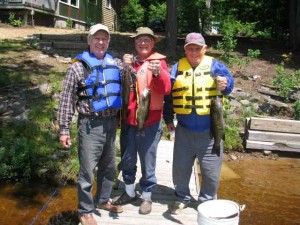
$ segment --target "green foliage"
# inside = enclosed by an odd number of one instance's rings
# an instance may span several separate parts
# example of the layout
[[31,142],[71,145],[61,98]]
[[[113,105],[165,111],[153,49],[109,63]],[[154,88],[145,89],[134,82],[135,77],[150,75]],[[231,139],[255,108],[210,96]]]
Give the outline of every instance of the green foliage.
[[138,0],[129,0],[127,5],[124,6],[121,10],[120,22],[121,24],[121,31],[135,31],[137,27],[143,26],[144,14],[144,10],[141,5],[140,5]]
[[86,28],[88,31],[90,27],[96,24],[96,22],[92,21],[93,20],[89,17],[87,17],[86,24]]
[[293,93],[294,89],[294,88],[298,86],[300,82],[300,70],[295,71],[294,73],[290,73],[290,74],[286,71],[284,67],[284,63],[283,62],[277,66],[276,70],[276,74],[273,80],[273,85],[277,87],[279,91],[278,91],[281,97],[282,97],[286,100],[284,101],[289,101],[289,98],[292,93]]
[[151,4],[149,7],[149,16],[148,14],[149,20],[158,18],[162,20],[163,21],[165,21],[166,18],[167,8],[166,2],[163,3],[159,4],[161,3]]
[[254,50],[252,49],[248,49],[247,56],[252,59],[257,58],[259,57],[261,53],[259,49]]
[[243,120],[242,118],[239,120],[234,119],[231,114],[230,111],[231,106],[229,101],[226,97],[225,99],[224,104],[224,116],[226,124],[225,129],[225,134],[224,147],[225,151],[229,152],[230,151],[243,149],[243,142],[241,137],[240,136],[240,132],[239,127],[240,127]]
[[294,104],[293,109],[294,107],[294,119],[296,120],[300,120],[300,99],[298,99]]
[[66,22],[66,27],[68,28],[72,28],[73,26],[73,22],[71,18],[68,18]]
[[9,14],[9,18],[8,19],[10,24],[15,27],[20,27],[22,25],[22,21],[20,20],[15,19],[15,13],[10,12]]

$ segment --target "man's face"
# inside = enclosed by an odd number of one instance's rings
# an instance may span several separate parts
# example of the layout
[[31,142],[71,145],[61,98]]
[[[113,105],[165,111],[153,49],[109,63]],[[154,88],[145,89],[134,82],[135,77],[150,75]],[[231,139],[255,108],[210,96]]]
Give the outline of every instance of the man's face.
[[154,41],[152,37],[148,35],[141,35],[135,38],[135,48],[139,57],[142,59],[146,59],[152,52],[153,46],[154,48]]
[[98,57],[100,59],[102,59],[104,56],[106,51],[107,51],[109,44],[110,38],[108,33],[100,30],[101,31],[98,31],[93,35],[89,38],[88,42],[90,49],[90,53],[92,53]]
[[192,67],[199,65],[206,51],[206,46],[201,46],[194,44],[190,44],[185,47],[185,53],[188,60]]

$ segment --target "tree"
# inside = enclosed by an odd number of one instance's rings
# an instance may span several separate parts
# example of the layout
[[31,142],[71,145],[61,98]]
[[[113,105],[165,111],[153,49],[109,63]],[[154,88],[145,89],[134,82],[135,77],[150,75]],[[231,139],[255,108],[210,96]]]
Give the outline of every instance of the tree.
[[167,48],[166,48],[169,55],[174,57],[176,56],[177,38],[177,10],[178,0],[167,0],[167,11],[166,30],[166,44]]
[[121,31],[135,31],[136,28],[142,26],[143,26],[144,14],[144,10],[138,0],[129,0],[127,5],[124,6],[121,10],[121,18],[120,16],[121,22]]

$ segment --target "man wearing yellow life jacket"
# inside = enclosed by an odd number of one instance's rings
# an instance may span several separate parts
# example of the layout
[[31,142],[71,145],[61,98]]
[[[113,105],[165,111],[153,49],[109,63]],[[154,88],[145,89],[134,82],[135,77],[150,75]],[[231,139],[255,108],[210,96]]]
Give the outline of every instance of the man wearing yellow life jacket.
[[[153,50],[154,46],[158,39],[154,34],[152,30],[147,27],[141,27],[137,29],[137,33],[133,36],[137,55],[125,54],[123,57],[123,63],[124,67],[121,76],[128,75],[129,69],[132,82],[128,106],[126,110],[127,117],[122,121],[121,130],[121,148],[122,160],[118,167],[122,170],[122,174],[125,185],[125,192],[116,200],[116,204],[125,204],[137,200],[137,194],[134,186],[137,169],[136,165],[137,161],[137,155],[138,153],[141,164],[142,177],[139,183],[142,190],[142,202],[139,209],[139,214],[150,214],[152,207],[151,194],[154,187],[157,183],[157,179],[155,174],[157,146],[162,134],[162,126],[161,122],[163,106],[163,101],[164,95],[170,94],[171,86],[168,67],[165,60],[165,56],[158,53]],[[147,94],[146,98],[150,98],[149,109],[139,111],[142,101],[138,101],[142,98],[145,90]],[[141,114],[148,113],[146,120],[141,122],[139,113]],[[139,134],[139,127],[143,127],[144,135]]]
[[[198,199],[199,203],[217,198],[217,190],[219,185],[219,181],[222,162],[223,144],[221,140],[220,149],[220,156],[212,153],[214,142],[210,132],[211,124],[210,111],[211,99],[216,96],[222,97],[231,93],[234,86],[234,80],[227,67],[220,62],[211,57],[205,55],[207,47],[203,36],[199,33],[191,33],[186,36],[184,48],[186,57],[179,60],[173,67],[171,73],[172,93],[165,97],[164,112],[164,119],[170,132],[175,131],[175,139],[173,157],[173,171],[172,176],[175,189],[176,200],[171,210],[172,213],[177,214],[183,209],[187,207],[191,200],[189,185],[193,165],[196,158],[199,160],[202,179],[200,192]],[[176,129],[173,122],[176,113],[177,124]]]

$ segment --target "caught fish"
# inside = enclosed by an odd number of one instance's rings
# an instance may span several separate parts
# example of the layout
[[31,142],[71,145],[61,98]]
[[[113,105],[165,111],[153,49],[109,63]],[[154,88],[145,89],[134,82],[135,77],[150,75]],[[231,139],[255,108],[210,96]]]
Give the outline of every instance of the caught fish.
[[123,72],[122,77],[122,112],[122,119],[124,119],[124,121],[127,117],[127,113],[129,100],[131,85],[131,71],[129,70],[127,70]]
[[139,97],[137,113],[138,132],[138,136],[139,135],[145,136],[144,129],[144,124],[146,121],[147,120],[149,111],[151,94],[150,93],[150,89],[146,88],[145,88],[142,93]]
[[211,121],[210,126],[211,134],[214,139],[214,144],[212,150],[212,154],[216,154],[220,157],[221,140],[224,140],[225,134],[225,123],[223,115],[223,110],[221,98],[220,99],[218,96],[214,96],[211,101],[210,112],[210,119]]

